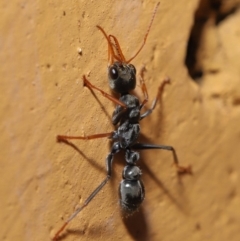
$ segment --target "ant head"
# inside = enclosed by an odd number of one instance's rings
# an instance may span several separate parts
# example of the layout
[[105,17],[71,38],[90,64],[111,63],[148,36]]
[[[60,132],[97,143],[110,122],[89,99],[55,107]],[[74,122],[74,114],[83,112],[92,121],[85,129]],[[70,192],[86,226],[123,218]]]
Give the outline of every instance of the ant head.
[[96,26],[103,34],[107,40],[108,44],[108,60],[109,64],[108,69],[108,75],[110,88],[117,93],[124,94],[122,93],[127,93],[132,90],[135,89],[136,85],[136,71],[135,67],[131,64],[130,63],[137,55],[140,52],[141,48],[131,59],[127,60],[125,58],[120,47],[120,45],[116,37],[112,35],[107,35],[105,31],[100,26]]
[[136,88],[136,71],[135,67],[131,64],[126,64],[118,62],[114,62],[113,64],[108,67],[108,75],[110,88],[117,93],[126,93]]

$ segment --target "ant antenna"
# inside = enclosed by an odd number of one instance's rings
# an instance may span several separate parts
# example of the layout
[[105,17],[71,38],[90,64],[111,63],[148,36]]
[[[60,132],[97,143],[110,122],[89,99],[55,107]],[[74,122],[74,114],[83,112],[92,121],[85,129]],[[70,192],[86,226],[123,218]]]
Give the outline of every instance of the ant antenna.
[[154,10],[151,21],[150,22],[149,26],[145,35],[143,42],[141,46],[137,52],[133,57],[126,61],[127,64],[131,62],[140,52],[144,46],[146,42],[148,35],[154,19],[158,8],[160,4],[160,2],[158,2]]
[[[126,62],[125,58],[120,47],[120,45],[117,39],[114,35],[107,35],[103,28],[101,26],[97,25],[96,27],[103,33],[108,42],[108,59],[109,65],[112,65],[115,59],[116,60],[120,62]],[[115,54],[114,50],[116,50],[117,53]],[[112,39],[114,42],[114,43],[110,40]]]
[[[115,62],[113,61],[116,60],[122,63],[126,63],[127,64],[131,62],[141,51],[145,44],[150,30],[154,19],[158,8],[160,4],[160,2],[158,2],[153,12],[152,18],[148,27],[146,34],[145,34],[143,42],[141,46],[134,56],[128,60],[126,60],[123,54],[119,43],[117,39],[114,35],[107,35],[103,28],[102,27],[98,25],[96,26],[103,34],[107,40],[108,44],[108,59],[109,65],[111,65]],[[116,54],[115,52],[116,50]]]
[[95,26],[103,33],[103,34],[107,40],[108,44],[108,61],[110,65],[113,64],[114,58],[118,60],[120,59],[115,55],[112,44],[110,40],[110,38],[106,33],[102,27],[98,25]]
[[118,55],[122,61],[120,61],[126,63],[126,60],[124,56],[120,47],[120,45],[117,39],[114,35],[109,35],[109,39],[110,39],[112,38],[115,43],[114,45],[113,43],[113,46],[116,50]]

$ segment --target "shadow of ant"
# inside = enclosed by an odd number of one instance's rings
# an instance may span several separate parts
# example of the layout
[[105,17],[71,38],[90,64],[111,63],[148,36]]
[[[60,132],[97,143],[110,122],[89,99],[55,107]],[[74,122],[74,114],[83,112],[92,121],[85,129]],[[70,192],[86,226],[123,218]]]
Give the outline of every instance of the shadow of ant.
[[63,143],[71,147],[80,154],[83,158],[87,159],[90,164],[102,172],[104,171],[104,167],[100,165],[97,163],[96,162],[96,161],[87,157],[75,144],[69,141],[65,140],[62,140],[57,142],[62,143]]

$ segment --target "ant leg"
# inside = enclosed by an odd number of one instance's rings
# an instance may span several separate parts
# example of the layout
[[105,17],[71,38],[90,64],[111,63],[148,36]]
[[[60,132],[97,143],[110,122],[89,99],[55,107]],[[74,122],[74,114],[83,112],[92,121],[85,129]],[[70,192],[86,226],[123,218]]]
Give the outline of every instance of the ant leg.
[[176,167],[179,174],[186,174],[184,173],[192,174],[191,166],[184,167],[179,165],[179,163],[177,155],[175,149],[171,146],[159,145],[149,144],[137,143],[131,146],[132,149],[140,150],[151,149],[161,149],[171,151],[173,153],[174,163]]
[[[159,87],[158,92],[156,97],[153,101],[151,108],[144,113],[140,116],[140,120],[141,120],[151,114],[155,107],[158,100],[159,99],[161,98],[164,88],[164,87],[166,84],[170,84],[170,80],[169,78],[165,78]],[[142,105],[141,106],[142,108]]]
[[144,79],[144,73],[146,70],[145,66],[143,66],[140,71],[140,83],[142,92],[144,96],[144,99],[140,107],[140,110],[148,101],[148,94],[146,86]]
[[114,132],[109,132],[111,133],[105,133],[97,134],[86,136],[71,136],[57,135],[57,140],[58,142],[70,140],[68,139],[76,139],[87,140],[101,138],[105,137],[112,138]]
[[107,176],[106,177],[101,183],[89,196],[84,202],[83,205],[76,209],[76,210],[65,222],[55,235],[52,240],[55,241],[57,241],[59,237],[60,234],[70,222],[71,221],[84,209],[99,192],[106,184],[109,180],[111,178],[112,172],[112,165],[114,154],[115,154],[120,151],[119,143],[115,142],[117,143],[114,143],[111,151],[108,155],[106,159],[107,172]]
[[121,106],[126,109],[128,107],[125,104],[112,96],[103,91],[97,87],[93,85],[89,82],[85,76],[84,74],[83,77],[84,86],[86,86],[90,89],[94,89],[98,91],[105,97],[112,101],[116,104]]

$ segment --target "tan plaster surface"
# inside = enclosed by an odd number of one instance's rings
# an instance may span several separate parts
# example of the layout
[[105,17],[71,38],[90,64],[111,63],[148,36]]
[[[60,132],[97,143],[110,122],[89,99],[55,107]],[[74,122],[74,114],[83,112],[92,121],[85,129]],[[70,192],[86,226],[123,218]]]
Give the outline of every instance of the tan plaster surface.
[[[82,75],[87,74],[92,83],[110,93],[107,81],[107,43],[95,26],[100,25],[109,33],[116,35],[127,58],[131,57],[141,43],[157,1],[84,1],[79,0],[63,1],[27,1],[13,0],[0,2],[0,71],[1,83],[0,106],[1,123],[0,154],[0,224],[0,241],[38,241],[49,240],[67,217],[79,206],[105,177],[105,159],[110,147],[109,140],[73,141],[79,152],[67,145],[56,142],[56,134],[81,135],[108,132],[112,131],[111,114],[114,109],[114,104],[98,94],[94,95],[82,85]],[[143,136],[141,140],[150,143],[171,145],[175,147],[182,165],[192,165],[193,175],[178,177],[172,163],[172,155],[164,151],[142,151],[140,165],[142,169],[146,193],[146,198],[139,212],[125,221],[122,217],[118,203],[118,185],[124,163],[121,156],[117,156],[112,179],[83,212],[76,217],[68,227],[61,240],[67,241],[80,240],[200,241],[204,240],[219,241],[240,241],[240,43],[240,16],[239,1],[223,1],[219,11],[223,15],[234,7],[237,8],[216,26],[214,12],[203,11],[208,17],[202,30],[195,69],[200,69],[204,74],[196,83],[189,74],[185,63],[188,41],[194,21],[195,12],[202,3],[204,9],[207,1],[184,1],[162,0],[146,44],[139,56],[132,62],[138,71],[144,63],[147,69],[146,78],[150,101],[154,98],[161,80],[168,75],[173,83],[166,87],[162,101],[162,106],[158,105],[152,115],[141,122]],[[141,97],[141,92],[138,87],[137,92]]]

